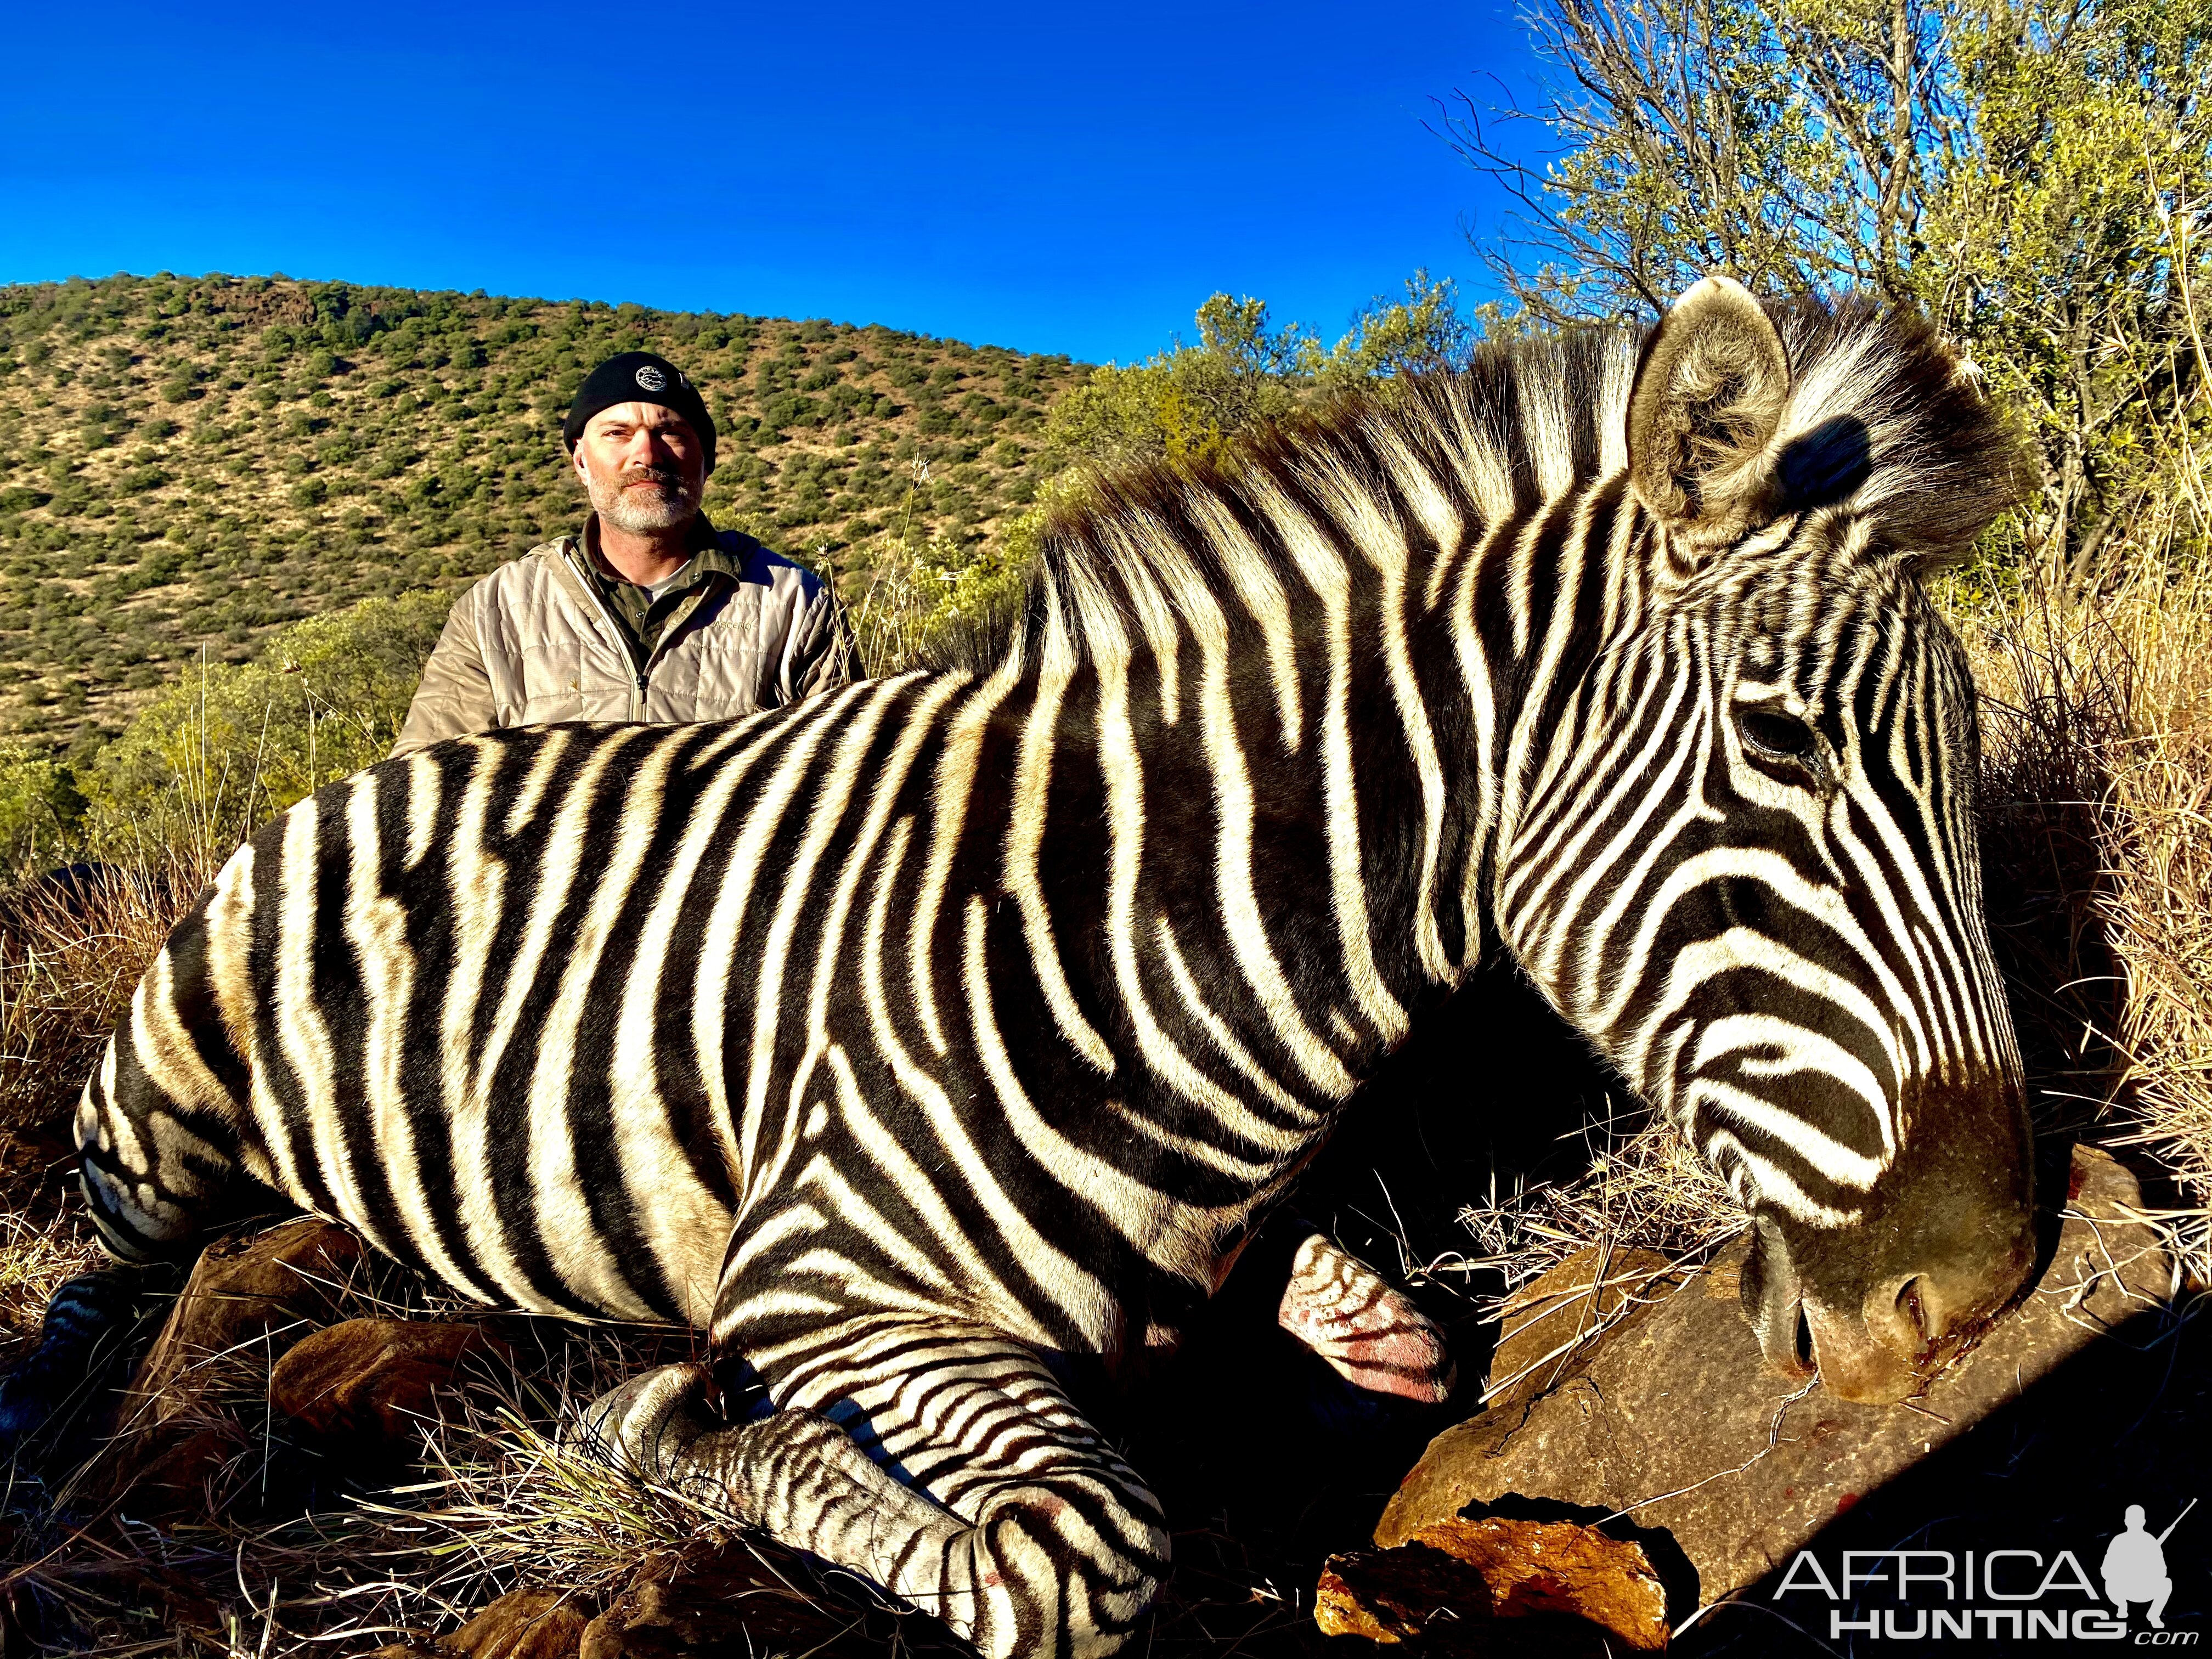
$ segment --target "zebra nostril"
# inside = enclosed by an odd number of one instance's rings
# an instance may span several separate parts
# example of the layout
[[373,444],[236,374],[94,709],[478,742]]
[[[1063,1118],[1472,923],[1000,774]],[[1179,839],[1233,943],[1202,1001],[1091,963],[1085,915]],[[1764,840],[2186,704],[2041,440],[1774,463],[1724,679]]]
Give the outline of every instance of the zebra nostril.
[[1930,1329],[1927,1310],[1923,1298],[1921,1279],[1916,1276],[1906,1280],[1899,1289],[1896,1299],[1897,1308],[1904,1316],[1919,1343],[1923,1346],[1933,1340],[1936,1334]]
[[1801,1303],[1796,1316],[1795,1343],[1796,1357],[1801,1364],[1808,1371],[1815,1368],[1817,1357],[1812,1328],[1808,1314]]

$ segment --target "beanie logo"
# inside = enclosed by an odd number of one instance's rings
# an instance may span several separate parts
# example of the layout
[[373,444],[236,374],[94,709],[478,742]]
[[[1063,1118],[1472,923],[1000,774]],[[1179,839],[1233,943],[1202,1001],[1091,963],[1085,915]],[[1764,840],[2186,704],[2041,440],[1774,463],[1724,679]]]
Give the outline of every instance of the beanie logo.
[[635,373],[635,383],[646,392],[657,393],[666,386],[666,377],[659,368],[651,364],[639,366]]

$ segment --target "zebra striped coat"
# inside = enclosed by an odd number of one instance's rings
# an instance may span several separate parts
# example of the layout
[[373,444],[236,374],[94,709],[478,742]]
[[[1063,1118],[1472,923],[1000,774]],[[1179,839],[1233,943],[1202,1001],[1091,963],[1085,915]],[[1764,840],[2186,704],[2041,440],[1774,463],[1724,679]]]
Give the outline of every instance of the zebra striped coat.
[[691,1321],[775,1408],[743,1425],[714,1421],[686,1367],[641,1377],[594,1409],[603,1442],[663,1478],[707,1482],[764,1527],[939,1613],[987,1655],[1109,1651],[1127,1637],[1167,1565],[1158,1504],[1068,1400],[1069,1376],[1165,1351],[1373,1068],[1494,939],[1650,1102],[1683,1123],[1760,1226],[1747,1300],[1771,1357],[1858,1397],[1893,1397],[2008,1295],[2027,1267],[2026,1139],[2009,1024],[1978,910],[1971,684],[1916,572],[1970,539],[2005,502],[2011,449],[1963,368],[1919,322],[1856,306],[1765,313],[1733,284],[1705,283],[1647,340],[1593,334],[1516,348],[1271,443],[1235,475],[1125,479],[1054,530],[1018,642],[994,672],[905,673],[728,725],[511,730],[440,744],[325,790],[271,822],[225,866],[151,968],[78,1113],[87,1194],[118,1254],[173,1252],[272,1188],[483,1301],[568,1315]]

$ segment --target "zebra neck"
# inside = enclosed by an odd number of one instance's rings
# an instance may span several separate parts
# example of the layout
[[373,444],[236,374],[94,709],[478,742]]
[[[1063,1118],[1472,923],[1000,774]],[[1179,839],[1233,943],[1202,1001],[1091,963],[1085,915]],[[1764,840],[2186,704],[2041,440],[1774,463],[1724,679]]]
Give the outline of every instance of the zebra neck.
[[1482,945],[1499,836],[1518,811],[1518,780],[1535,763],[1610,616],[1620,611],[1607,550],[1625,518],[1619,477],[1484,516],[1470,497],[1443,523],[1395,501],[1353,499],[1349,484],[1299,490],[1266,474],[1097,517],[1046,560],[1030,629],[993,681],[1015,728],[1005,836],[1006,887],[1019,902],[1054,1020],[1094,1061],[1104,1061],[1119,1009],[1153,1070],[1184,1079],[1179,1098],[1218,1100],[1197,1079],[1319,1108],[1343,1101],[1407,1034],[1415,1008],[1464,980]]
[[1647,604],[1651,526],[1619,471],[1504,514],[1472,535],[1441,585],[1450,589],[1449,638],[1433,647],[1424,683],[1451,686],[1463,715],[1462,751],[1469,758],[1456,799],[1468,817],[1462,910],[1471,933],[1494,936],[1499,928],[1498,884],[1504,854],[1524,834],[1527,804],[1537,781],[1564,769],[1597,764],[1584,750],[1592,739],[1594,709],[1619,696],[1618,679],[1638,671],[1614,646]]

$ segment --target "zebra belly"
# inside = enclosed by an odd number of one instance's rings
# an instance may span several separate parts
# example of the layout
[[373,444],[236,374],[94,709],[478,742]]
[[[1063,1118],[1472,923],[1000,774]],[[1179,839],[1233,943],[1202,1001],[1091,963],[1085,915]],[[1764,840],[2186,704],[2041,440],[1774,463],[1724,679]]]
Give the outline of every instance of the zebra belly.
[[604,1138],[579,1134],[575,1094],[564,1091],[560,1111],[516,1090],[471,1096],[447,1112],[424,1113],[380,1095],[370,1079],[333,1079],[326,1110],[305,1111],[257,1076],[252,1113],[262,1154],[242,1160],[259,1176],[306,1207],[353,1225],[376,1248],[483,1303],[574,1318],[680,1322],[707,1328],[733,1220],[727,1201],[699,1176],[698,1161],[678,1143],[665,1103],[610,1091],[596,1115],[611,1125]]

